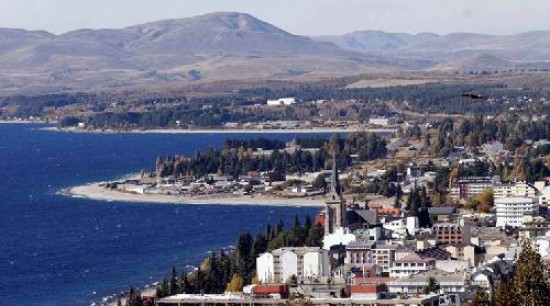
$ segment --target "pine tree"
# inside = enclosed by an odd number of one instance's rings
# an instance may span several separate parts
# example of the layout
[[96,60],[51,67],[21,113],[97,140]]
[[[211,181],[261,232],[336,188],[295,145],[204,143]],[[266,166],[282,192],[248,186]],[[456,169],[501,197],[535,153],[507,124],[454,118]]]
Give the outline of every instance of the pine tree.
[[254,241],[253,250],[253,257],[254,259],[258,257],[261,253],[267,252],[268,242],[264,236],[265,235],[259,234],[257,234]]
[[477,291],[471,304],[469,305],[472,306],[492,306],[488,294],[483,290],[477,290]]
[[130,289],[126,303],[126,306],[143,306],[143,301],[141,295],[141,293],[132,286],[131,285]]
[[423,293],[426,294],[435,293],[439,292],[440,288],[440,286],[436,279],[432,277],[429,277],[428,282],[428,283],[424,288]]
[[169,287],[169,291],[168,295],[174,295],[180,293],[180,290],[178,282],[178,277],[177,272],[175,266],[173,266],[172,269],[172,275],[170,281]]
[[309,232],[309,230],[310,230],[312,226],[312,222],[311,218],[308,213],[306,216],[305,223],[305,225],[304,226],[306,231]]
[[512,286],[504,280],[498,280],[494,287],[494,291],[492,297],[493,302],[494,306],[516,306],[513,300],[515,297]]
[[523,249],[517,260],[516,271],[514,275],[512,283],[515,294],[515,299],[520,306],[546,306],[550,305],[550,286],[545,279],[541,268],[543,265],[540,254],[535,250],[533,248],[529,240],[525,240],[522,244]]
[[241,292],[243,288],[244,284],[244,282],[243,278],[239,275],[238,274],[234,274],[230,282],[230,283],[227,284],[226,292]]

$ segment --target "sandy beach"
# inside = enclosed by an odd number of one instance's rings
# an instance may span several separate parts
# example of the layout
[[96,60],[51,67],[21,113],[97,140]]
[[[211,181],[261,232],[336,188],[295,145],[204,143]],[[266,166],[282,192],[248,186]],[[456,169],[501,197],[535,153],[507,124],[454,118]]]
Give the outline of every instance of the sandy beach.
[[353,128],[344,129],[340,128],[324,128],[302,129],[150,129],[142,130],[138,129],[130,130],[114,130],[110,129],[100,130],[90,130],[71,128],[44,127],[42,130],[62,132],[87,133],[116,133],[139,134],[261,134],[275,134],[294,133],[298,134],[317,133],[346,133],[362,131],[381,133],[395,133],[397,129],[375,129]]
[[101,183],[92,183],[92,184],[77,186],[66,189],[59,193],[77,198],[79,197],[104,201],[114,201],[146,203],[179,204],[186,204],[205,205],[209,204],[230,205],[245,205],[268,206],[301,206],[320,207],[324,205],[325,201],[324,197],[320,196],[313,198],[295,198],[285,199],[268,196],[258,195],[244,196],[228,194],[223,194],[203,196],[196,196],[192,197],[167,195],[137,194],[126,193],[114,190],[110,190],[98,185]]
[[0,124],[53,124],[56,122],[44,122],[40,121],[22,120],[0,120]]

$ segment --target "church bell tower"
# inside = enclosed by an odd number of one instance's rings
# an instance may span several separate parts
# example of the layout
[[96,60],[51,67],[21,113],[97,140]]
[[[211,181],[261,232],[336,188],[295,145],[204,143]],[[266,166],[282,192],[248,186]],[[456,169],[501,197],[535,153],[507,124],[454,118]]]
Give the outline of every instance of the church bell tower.
[[346,206],[341,194],[337,163],[336,154],[333,157],[333,164],[331,178],[331,183],[330,190],[327,197],[326,201],[325,214],[325,219],[324,234],[327,235],[334,233],[335,230],[347,226],[346,213]]

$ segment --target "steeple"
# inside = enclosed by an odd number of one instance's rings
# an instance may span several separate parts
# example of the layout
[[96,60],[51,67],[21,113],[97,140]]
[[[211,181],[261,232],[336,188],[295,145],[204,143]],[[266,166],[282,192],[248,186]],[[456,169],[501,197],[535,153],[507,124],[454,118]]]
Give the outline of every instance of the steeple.
[[325,235],[332,234],[336,229],[344,227],[347,225],[346,210],[346,206],[344,201],[341,196],[341,192],[338,171],[336,153],[333,156],[333,163],[331,179],[331,187],[329,193],[327,197],[325,211],[326,212],[325,219]]
[[338,172],[336,155],[335,153],[333,156],[333,162],[331,180],[331,193],[334,193],[340,196],[340,185]]

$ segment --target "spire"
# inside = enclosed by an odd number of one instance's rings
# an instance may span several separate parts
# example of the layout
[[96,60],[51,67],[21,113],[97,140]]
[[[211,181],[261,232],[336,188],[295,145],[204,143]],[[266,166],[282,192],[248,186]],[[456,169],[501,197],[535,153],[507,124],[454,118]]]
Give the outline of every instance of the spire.
[[331,192],[340,195],[340,185],[338,171],[337,165],[337,161],[336,154],[333,154],[333,163],[331,179]]

